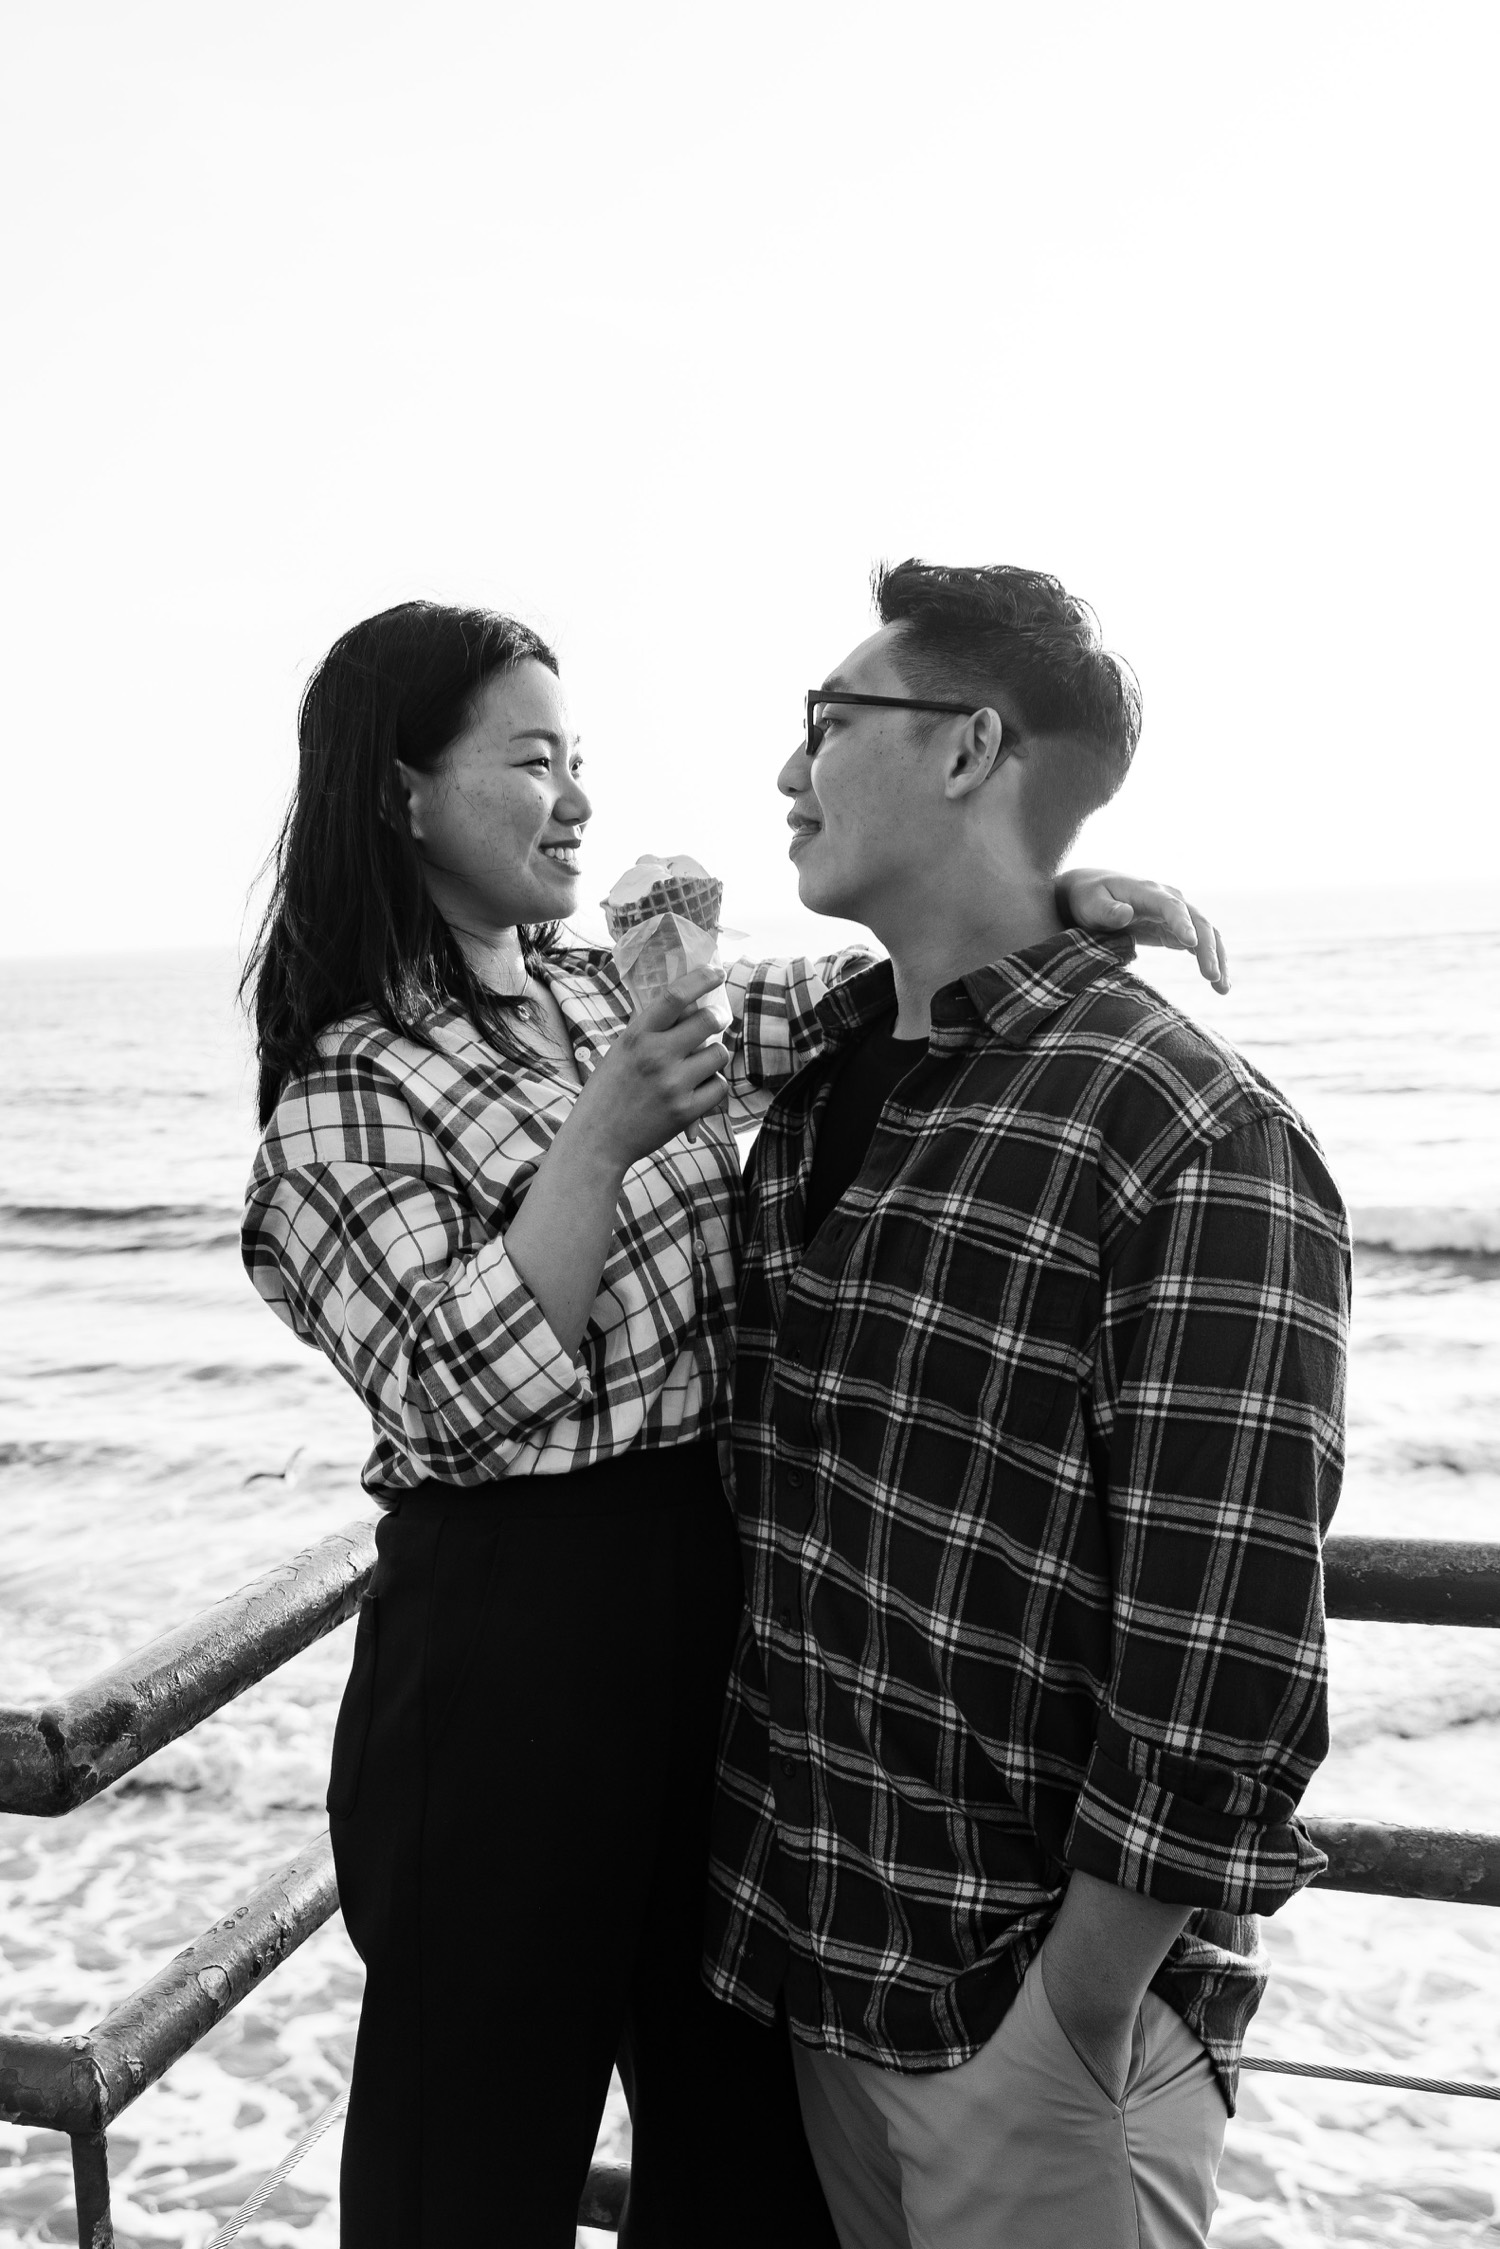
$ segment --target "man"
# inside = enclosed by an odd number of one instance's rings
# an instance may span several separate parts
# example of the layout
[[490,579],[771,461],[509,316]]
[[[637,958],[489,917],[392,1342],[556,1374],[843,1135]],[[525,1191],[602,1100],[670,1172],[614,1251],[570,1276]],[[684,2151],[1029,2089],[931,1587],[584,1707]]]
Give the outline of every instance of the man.
[[1130,941],[1061,929],[1050,886],[1066,844],[1124,779],[1139,735],[1139,695],[1084,607],[1042,573],[904,563],[876,579],[880,626],[809,699],[807,738],[782,773],[804,902],[867,923],[890,954],[823,1002],[828,1050],[780,1095],[760,1133],[740,1298],[734,1471],[749,1595],[723,1738],[707,1965],[714,1989],[757,2016],[788,2015],[807,2130],[845,2249],[1094,2249],[1203,2243],[1243,2035],[1264,1983],[1251,1915],[1275,1910],[1322,1866],[1294,1810],[1328,1738],[1319,1542],[1339,1492],[1348,1290],[1347,1224],[1312,1138],[1275,1088],[1129,973]]

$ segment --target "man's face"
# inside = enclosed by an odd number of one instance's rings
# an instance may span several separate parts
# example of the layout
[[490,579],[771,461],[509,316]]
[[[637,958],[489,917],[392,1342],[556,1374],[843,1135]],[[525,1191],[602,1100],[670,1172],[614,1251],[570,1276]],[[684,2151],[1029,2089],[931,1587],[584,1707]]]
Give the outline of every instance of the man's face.
[[[794,831],[789,853],[797,867],[801,901],[815,912],[868,922],[879,915],[880,901],[930,873],[942,850],[944,803],[939,762],[927,755],[932,722],[916,712],[834,704],[816,755],[809,757],[805,741],[778,775],[778,788],[792,800],[787,821]],[[873,695],[906,696],[914,692],[897,668],[901,626],[883,626],[836,666],[822,685]]]

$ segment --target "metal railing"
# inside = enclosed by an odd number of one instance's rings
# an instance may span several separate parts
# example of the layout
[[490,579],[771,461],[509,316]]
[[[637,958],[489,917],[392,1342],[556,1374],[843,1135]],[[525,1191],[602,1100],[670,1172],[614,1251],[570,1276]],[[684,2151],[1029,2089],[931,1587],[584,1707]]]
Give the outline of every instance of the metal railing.
[[[56,1818],[80,1806],[352,1616],[368,1585],[375,1558],[373,1525],[358,1521],[103,1672],[62,1701],[0,1711],[0,1810]],[[326,1830],[81,2037],[0,2033],[0,2120],[65,2133],[71,2139],[80,2249],[113,2249],[106,2134],[116,2118],[336,1911],[338,1899]],[[1500,1544],[1338,1538],[1325,1547],[1325,1600],[1330,1618],[1500,1628]],[[1500,1836],[1342,1820],[1310,1819],[1305,1824],[1330,1861],[1320,1886],[1409,1898],[1500,1906]],[[617,2230],[629,2173],[623,2166],[594,2166],[580,2207],[579,2224]]]
[[29,1708],[0,1708],[0,1810],[56,1817],[74,1810],[354,1615],[371,1577],[375,1559],[374,1525],[359,1520],[100,1673],[62,1701]]

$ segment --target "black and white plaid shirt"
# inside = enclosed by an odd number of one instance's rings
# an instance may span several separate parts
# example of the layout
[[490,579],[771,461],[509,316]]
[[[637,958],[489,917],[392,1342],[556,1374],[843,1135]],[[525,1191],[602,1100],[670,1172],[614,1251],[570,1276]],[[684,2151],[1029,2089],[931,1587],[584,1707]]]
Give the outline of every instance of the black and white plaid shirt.
[[[563,1350],[506,1251],[505,1231],[578,1090],[540,1056],[520,1064],[499,1054],[456,1009],[434,1018],[435,1052],[394,1034],[369,1013],[324,1033],[318,1067],[288,1084],[267,1127],[249,1184],[241,1244],[254,1287],[302,1340],[322,1350],[370,1408],[376,1440],[362,1479],[372,1493],[397,1492],[430,1478],[464,1486],[511,1474],[571,1472],[627,1450],[720,1438],[727,1450],[733,1307],[743,1191],[734,1131],[758,1120],[772,1093],[822,1045],[815,1009],[829,983],[863,955],[735,965],[726,973],[732,1010],[730,1108],[633,1167],[625,1179],[616,1234],[578,1354]],[[568,1024],[580,1072],[587,1076],[629,1018],[632,1004],[605,951],[574,947],[548,959],[543,970]]]
[[[1340,1489],[1349,1245],[1341,1202],[1309,1133],[1276,1090],[1127,971],[1131,944],[1070,932],[966,977],[937,996],[929,1050],[887,1103],[860,1177],[806,1248],[801,1209],[832,1059],[804,1070],[770,1107],[752,1165],[752,1217],[740,1284],[734,1469],[749,1596],[723,1733],[708,1946],[709,1979],[719,1994],[768,2019],[778,1991],[804,2041],[901,2070],[949,2067],[973,2055],[997,2027],[1059,1906],[1068,1869],[1198,1909],[1154,1983],[1205,2041],[1232,2103],[1240,2043],[1264,1982],[1252,1916],[1278,1907],[1322,1866],[1294,1810],[1327,1742],[1320,1538]],[[834,1053],[894,1006],[888,963],[834,989],[820,1010]]]

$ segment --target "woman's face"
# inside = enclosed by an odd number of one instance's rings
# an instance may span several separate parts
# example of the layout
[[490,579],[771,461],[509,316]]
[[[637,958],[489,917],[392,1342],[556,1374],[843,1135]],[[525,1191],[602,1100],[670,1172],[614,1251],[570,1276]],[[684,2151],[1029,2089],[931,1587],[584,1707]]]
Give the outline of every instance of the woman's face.
[[558,678],[541,662],[528,660],[486,682],[476,700],[473,721],[447,748],[434,771],[425,774],[401,765],[412,835],[422,858],[433,902],[450,924],[484,935],[520,924],[567,918],[577,905],[579,843],[592,808],[577,779],[581,763]]

